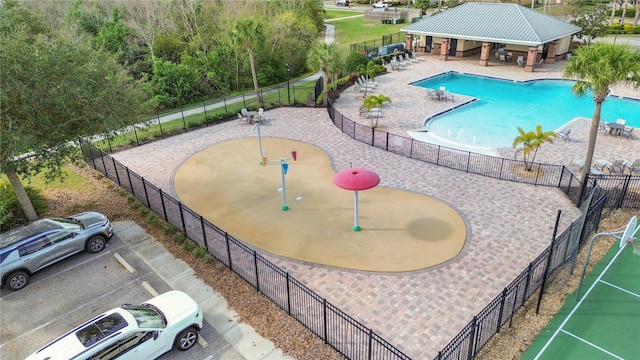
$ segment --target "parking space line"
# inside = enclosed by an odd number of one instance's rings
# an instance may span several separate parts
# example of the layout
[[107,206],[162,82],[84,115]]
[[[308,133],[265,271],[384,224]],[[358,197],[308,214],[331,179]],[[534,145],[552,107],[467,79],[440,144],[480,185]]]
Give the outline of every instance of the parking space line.
[[144,281],[143,280],[142,285],[153,297],[155,297],[159,295],[159,294],[148,282]]
[[119,263],[126,269],[131,273],[135,273],[136,271],[133,267],[126,262],[118,253],[114,253],[114,256]]

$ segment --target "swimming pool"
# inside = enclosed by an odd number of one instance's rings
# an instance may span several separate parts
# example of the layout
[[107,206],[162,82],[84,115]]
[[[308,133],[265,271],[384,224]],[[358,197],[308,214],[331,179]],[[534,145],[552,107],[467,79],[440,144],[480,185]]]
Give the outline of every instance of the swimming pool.
[[[451,142],[483,147],[511,147],[514,138],[518,135],[517,127],[521,127],[526,131],[533,131],[539,123],[544,131],[556,131],[566,123],[577,117],[592,118],[595,105],[591,96],[578,97],[571,92],[573,81],[554,79],[536,80],[523,82],[450,72],[416,82],[412,84],[424,88],[438,89],[442,86],[453,93],[461,94],[477,98],[476,101],[436,116],[427,120],[425,126],[428,131],[436,136]],[[640,127],[640,101],[609,96],[602,106],[601,119],[606,122],[614,122],[619,118],[625,119],[627,126]]]

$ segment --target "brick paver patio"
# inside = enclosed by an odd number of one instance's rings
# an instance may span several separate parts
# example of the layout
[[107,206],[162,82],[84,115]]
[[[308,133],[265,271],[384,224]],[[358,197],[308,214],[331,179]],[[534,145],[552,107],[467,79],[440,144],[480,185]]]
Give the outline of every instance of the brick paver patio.
[[[468,236],[464,251],[452,261],[436,267],[408,273],[376,273],[345,270],[264,254],[269,259],[332,303],[357,319],[414,359],[431,359],[491,300],[495,297],[550,243],[556,212],[562,209],[561,232],[578,216],[578,211],[560,190],[497,180],[440,167],[396,155],[352,140],[333,125],[325,108],[280,108],[266,112],[267,121],[261,128],[262,136],[288,138],[312,143],[326,151],[336,171],[347,167],[349,162],[376,171],[381,177],[380,185],[424,194],[438,199],[457,209],[467,223]],[[424,90],[407,84],[413,81],[446,71],[453,70],[515,79],[560,78],[563,62],[544,66],[534,73],[526,73],[518,66],[493,64],[488,67],[480,67],[476,61],[454,59],[443,63],[434,57],[423,55],[424,60],[405,69],[377,77],[379,92],[391,97],[393,102],[380,121],[387,131],[406,135],[405,131],[417,129],[425,118],[452,104],[432,102],[424,98]],[[231,121],[114,154],[116,159],[174,197],[173,180],[176,169],[190,156],[216,143],[241,137],[256,137],[250,126]],[[589,120],[576,120],[569,124],[573,141],[544,145],[536,159],[542,162],[568,165],[571,160],[584,158]],[[640,157],[640,141],[599,135],[595,158]],[[358,94],[349,88],[335,103],[336,109],[356,121],[368,124],[368,119],[357,117],[361,101],[354,99]],[[639,97],[640,93],[627,89],[613,89],[616,94]],[[513,157],[513,149],[499,149],[504,157]]]

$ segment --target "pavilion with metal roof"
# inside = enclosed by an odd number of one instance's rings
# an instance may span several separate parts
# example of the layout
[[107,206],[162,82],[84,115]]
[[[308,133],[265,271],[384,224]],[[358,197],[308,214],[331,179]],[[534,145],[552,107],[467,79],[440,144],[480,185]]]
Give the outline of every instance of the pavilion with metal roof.
[[500,62],[516,61],[527,71],[532,72],[537,64],[550,63],[563,59],[569,53],[573,34],[580,32],[581,28],[547,15],[542,14],[517,4],[469,2],[425,18],[400,29],[407,33],[405,48],[412,50],[440,55],[440,59],[446,61],[449,56],[462,57],[471,56],[480,53],[480,65],[487,66],[492,55]]

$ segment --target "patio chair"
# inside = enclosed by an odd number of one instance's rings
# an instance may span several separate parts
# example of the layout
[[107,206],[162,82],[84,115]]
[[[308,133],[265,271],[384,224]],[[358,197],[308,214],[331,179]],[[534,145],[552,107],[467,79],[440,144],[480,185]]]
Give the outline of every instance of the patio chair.
[[526,61],[525,63],[523,56],[518,56],[517,60],[517,64],[520,66],[524,67],[526,65]]
[[454,98],[452,93],[450,91],[446,90],[445,90],[443,95],[446,102],[450,101],[454,102]]
[[259,108],[258,112],[254,119],[254,123],[258,123],[262,124],[265,119],[264,114],[264,110],[263,108]]
[[599,123],[599,130],[602,130],[604,132],[605,136],[610,133],[611,129],[605,124],[605,122],[601,120]]
[[616,121],[617,124],[626,125],[626,120],[624,119],[618,118]]
[[621,130],[621,135],[627,137],[628,140],[630,140],[634,138],[633,131],[636,128],[632,127],[628,127]]
[[579,167],[579,168],[581,171],[585,164],[584,160],[579,159],[577,160],[573,160],[569,163],[572,165]]
[[244,123],[248,124],[249,122],[249,118],[245,116],[244,117],[241,113],[237,113],[239,120],[240,123]]
[[506,63],[506,56],[502,54],[500,54],[499,57],[499,61],[502,63]]
[[566,142],[570,142],[571,139],[570,138],[571,129],[567,129],[561,131],[556,134],[557,136]]

